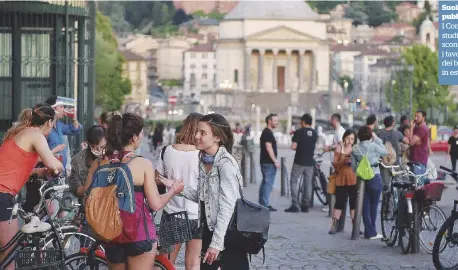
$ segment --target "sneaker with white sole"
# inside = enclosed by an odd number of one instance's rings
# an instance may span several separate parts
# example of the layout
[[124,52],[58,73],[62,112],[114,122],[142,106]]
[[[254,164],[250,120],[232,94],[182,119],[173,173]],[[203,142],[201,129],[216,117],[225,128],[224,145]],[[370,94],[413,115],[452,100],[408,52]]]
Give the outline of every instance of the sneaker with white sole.
[[369,238],[369,240],[378,240],[383,238],[384,237],[380,234],[376,234],[378,235]]
[[322,210],[322,212],[328,212],[329,211],[329,207],[325,206],[327,207],[323,207]]

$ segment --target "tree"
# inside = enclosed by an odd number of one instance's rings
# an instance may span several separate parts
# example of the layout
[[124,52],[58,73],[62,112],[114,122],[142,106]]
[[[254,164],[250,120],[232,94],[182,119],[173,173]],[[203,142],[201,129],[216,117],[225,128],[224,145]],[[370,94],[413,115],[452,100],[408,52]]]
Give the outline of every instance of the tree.
[[[347,91],[343,94],[350,94],[353,90],[353,82],[352,78],[347,75],[346,75],[339,77],[338,82],[338,83],[342,88],[343,89]],[[346,90],[345,88],[345,81],[347,84]]]
[[112,28],[109,19],[97,11],[96,20],[96,55],[95,62],[96,84],[96,103],[101,106],[106,111],[119,110],[124,100],[124,96],[131,92],[131,84],[129,80],[122,77],[122,67],[124,60],[117,50],[117,42],[112,32]]
[[[452,100],[447,86],[443,86],[438,83],[438,55],[431,51],[429,47],[421,45],[415,45],[406,49],[401,58],[400,64],[403,69],[394,73],[396,82],[393,87],[394,106],[396,111],[401,112],[410,106],[410,85],[412,82],[413,110],[421,109],[426,110],[430,108],[438,109],[443,108],[455,109],[455,105]],[[408,66],[414,66],[413,76],[407,69]],[[392,87],[388,81],[387,87]],[[389,89],[386,93],[389,99]]]
[[353,20],[353,25],[357,26],[362,24],[366,24],[368,20],[368,16],[365,12],[364,6],[363,6],[362,2],[352,2],[349,7],[346,8],[344,18],[348,18]]
[[387,23],[396,19],[397,15],[396,13],[386,6],[385,2],[377,1],[367,1],[362,3],[364,3],[364,10],[365,10],[368,17],[368,25],[373,26],[371,27],[376,27],[384,23]]

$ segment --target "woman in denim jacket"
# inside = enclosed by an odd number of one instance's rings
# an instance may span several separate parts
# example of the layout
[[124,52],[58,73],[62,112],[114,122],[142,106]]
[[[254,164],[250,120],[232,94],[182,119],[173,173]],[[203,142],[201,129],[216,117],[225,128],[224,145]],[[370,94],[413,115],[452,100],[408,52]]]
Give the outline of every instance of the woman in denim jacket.
[[382,236],[376,232],[376,222],[378,205],[382,189],[382,180],[380,174],[380,169],[378,164],[381,157],[385,156],[387,154],[387,150],[383,144],[383,141],[374,134],[370,127],[363,126],[359,129],[358,134],[359,144],[353,147],[352,156],[352,164],[354,172],[362,158],[366,155],[371,165],[375,175],[371,180],[365,182],[365,188],[362,215],[365,228],[364,234],[365,238],[373,240],[382,238]]
[[[196,148],[201,151],[200,154],[198,186],[196,190],[187,185],[181,194],[186,198],[199,203],[200,227],[201,225],[203,230],[202,239],[202,258],[200,268],[202,270],[216,270],[220,267],[223,270],[249,270],[249,264],[247,254],[236,249],[225,248],[225,237],[229,223],[233,215],[237,199],[241,197],[240,190],[241,184],[240,179],[242,179],[239,168],[236,161],[230,152],[234,143],[233,134],[230,125],[224,117],[218,114],[209,114],[202,117],[198,124],[196,138]],[[168,186],[172,181],[161,177],[161,181]]]

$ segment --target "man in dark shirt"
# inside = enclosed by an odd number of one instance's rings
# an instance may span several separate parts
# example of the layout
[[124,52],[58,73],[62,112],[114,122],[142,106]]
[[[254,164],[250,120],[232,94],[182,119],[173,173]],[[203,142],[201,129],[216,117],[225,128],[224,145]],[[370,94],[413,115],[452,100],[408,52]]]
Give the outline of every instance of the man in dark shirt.
[[[285,210],[285,212],[299,212],[299,206],[303,212],[308,212],[311,204],[313,188],[312,187],[312,181],[314,169],[313,165],[315,148],[318,136],[315,130],[311,128],[313,120],[311,114],[304,114],[301,118],[301,128],[294,133],[291,149],[296,150],[293,167],[291,173],[291,191],[292,203],[291,207]],[[298,197],[298,181],[302,175],[304,183],[302,192],[304,194],[302,198],[301,205],[299,205]]]
[[451,163],[452,167],[452,170],[456,172],[456,162],[458,158],[458,126],[455,126],[453,135],[449,138],[448,143],[449,144],[448,149],[448,153],[450,156]]
[[277,169],[281,166],[277,158],[277,145],[276,140],[273,133],[273,129],[277,128],[278,122],[278,118],[276,114],[270,114],[266,117],[266,121],[267,127],[263,131],[260,138],[260,161],[262,176],[262,182],[260,186],[259,195],[259,203],[264,206],[269,208],[270,211],[278,211],[269,204],[270,194],[273,188],[274,183]]

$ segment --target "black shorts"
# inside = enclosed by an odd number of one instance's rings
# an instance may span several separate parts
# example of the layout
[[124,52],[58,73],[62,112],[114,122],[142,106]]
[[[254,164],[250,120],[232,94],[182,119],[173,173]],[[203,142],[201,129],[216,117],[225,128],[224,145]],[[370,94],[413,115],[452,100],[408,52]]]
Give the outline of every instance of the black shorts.
[[140,241],[122,244],[113,245],[109,245],[105,246],[105,251],[108,262],[115,264],[120,263],[127,263],[127,257],[133,257],[141,255],[152,250],[153,244],[156,242],[152,240],[143,240],[145,241]]
[[357,193],[357,189],[356,185],[352,185],[350,186],[336,186],[335,194],[336,200],[334,208],[338,210],[343,210],[347,203],[347,199],[348,201],[350,206],[350,210],[354,210],[356,207]]
[[[12,209],[16,203],[15,199],[11,194],[7,193],[0,193],[0,222],[4,221],[8,221],[12,219],[11,215],[12,213]],[[13,219],[17,217],[15,216],[14,215]]]

